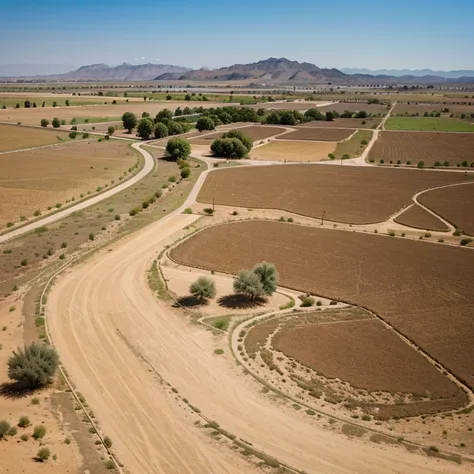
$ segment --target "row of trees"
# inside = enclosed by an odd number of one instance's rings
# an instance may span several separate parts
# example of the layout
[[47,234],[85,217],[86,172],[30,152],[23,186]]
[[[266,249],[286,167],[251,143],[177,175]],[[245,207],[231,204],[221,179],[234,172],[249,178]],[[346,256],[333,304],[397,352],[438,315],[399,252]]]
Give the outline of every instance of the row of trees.
[[[238,294],[243,294],[254,300],[258,298],[267,297],[272,295],[276,291],[278,283],[278,273],[274,264],[266,262],[257,264],[250,270],[241,270],[234,279],[233,286],[234,292]],[[199,277],[196,281],[191,284],[189,290],[192,295],[201,301],[205,301],[208,298],[214,298],[216,294],[215,282],[210,278],[206,277]]]

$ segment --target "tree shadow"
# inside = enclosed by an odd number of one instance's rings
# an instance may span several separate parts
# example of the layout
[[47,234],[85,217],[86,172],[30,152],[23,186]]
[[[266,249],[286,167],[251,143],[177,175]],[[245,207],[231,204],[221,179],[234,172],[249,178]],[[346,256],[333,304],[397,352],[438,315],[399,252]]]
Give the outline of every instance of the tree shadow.
[[267,299],[260,297],[252,298],[251,296],[243,294],[231,294],[229,295],[223,296],[218,299],[217,302],[220,306],[230,309],[249,309],[264,305]]
[[30,387],[25,387],[25,385],[19,382],[13,382],[11,383],[4,383],[0,385],[0,396],[10,399],[16,399],[25,398],[37,390]]
[[177,303],[173,306],[178,307],[192,307],[196,306],[207,305],[208,301],[204,299],[200,299],[196,297],[192,296],[184,296],[177,299]]

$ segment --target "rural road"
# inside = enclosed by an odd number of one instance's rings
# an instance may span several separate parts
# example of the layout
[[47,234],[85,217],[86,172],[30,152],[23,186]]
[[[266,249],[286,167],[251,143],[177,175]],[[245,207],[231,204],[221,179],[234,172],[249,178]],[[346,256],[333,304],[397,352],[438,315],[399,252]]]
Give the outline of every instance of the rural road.
[[106,191],[54,214],[50,215],[7,233],[0,235],[0,243],[3,243],[14,238],[43,226],[50,224],[70,215],[75,212],[79,211],[104,200],[126,189],[139,181],[151,172],[154,166],[154,159],[148,152],[140,148],[141,143],[133,143],[132,147],[140,152],[144,158],[145,162],[144,167],[134,176],[120,184]]
[[468,472],[470,468],[411,454],[403,448],[395,448],[350,439],[322,428],[316,421],[263,395],[255,379],[244,375],[231,357],[215,356],[214,349],[219,347],[229,351],[226,341],[217,341],[211,333],[189,322],[186,318],[172,311],[169,305],[157,299],[148,287],[147,272],[159,252],[174,241],[183,228],[192,224],[199,216],[182,214],[182,209],[192,205],[208,171],[201,175],[188,199],[180,208],[162,219],[102,250],[85,261],[67,270],[55,283],[51,290],[46,308],[47,324],[52,340],[69,375],[96,415],[102,429],[114,441],[114,450],[128,472],[135,474],[199,474],[260,473],[243,459],[196,428],[190,409],[179,405],[169,386],[160,382],[154,371],[207,417],[219,423],[222,428],[252,443],[254,447],[296,468],[317,474],[442,473],[454,474]]

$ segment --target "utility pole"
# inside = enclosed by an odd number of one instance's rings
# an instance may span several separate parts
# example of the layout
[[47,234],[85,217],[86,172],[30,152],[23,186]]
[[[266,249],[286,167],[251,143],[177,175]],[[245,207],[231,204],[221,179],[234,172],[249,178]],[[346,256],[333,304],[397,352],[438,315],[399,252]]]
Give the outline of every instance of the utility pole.
[[213,196],[212,205],[213,211],[215,211],[215,199]]
[[326,212],[327,211],[323,210],[321,220],[321,225],[324,225],[324,219]]

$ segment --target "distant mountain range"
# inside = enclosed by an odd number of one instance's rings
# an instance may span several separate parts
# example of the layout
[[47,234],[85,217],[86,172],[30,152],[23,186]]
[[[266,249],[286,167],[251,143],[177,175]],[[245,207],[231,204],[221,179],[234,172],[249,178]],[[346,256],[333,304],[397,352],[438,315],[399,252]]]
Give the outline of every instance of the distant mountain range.
[[[0,78],[4,80],[37,81],[147,81],[151,80],[192,82],[197,81],[249,81],[258,85],[308,85],[315,84],[354,85],[361,84],[366,85],[413,84],[447,84],[474,83],[474,72],[470,71],[451,71],[444,74],[463,75],[459,77],[447,77],[435,75],[434,71],[408,71],[411,74],[403,74],[407,71],[371,71],[372,73],[387,72],[387,74],[367,74],[365,69],[333,69],[321,68],[311,63],[292,61],[285,58],[268,58],[268,59],[248,64],[237,64],[227,67],[216,69],[203,68],[195,70],[179,66],[155,64],[132,65],[125,63],[121,65],[112,67],[105,64],[97,64],[81,67],[74,71],[63,74],[9,78]],[[429,72],[434,74],[423,74]]]
[[341,72],[351,75],[357,74],[372,75],[381,75],[397,77],[410,76],[416,77],[433,76],[450,79],[465,78],[467,77],[474,78],[474,70],[452,70],[448,71],[425,69],[418,70],[404,69],[382,69],[376,70],[353,68],[342,68]]

